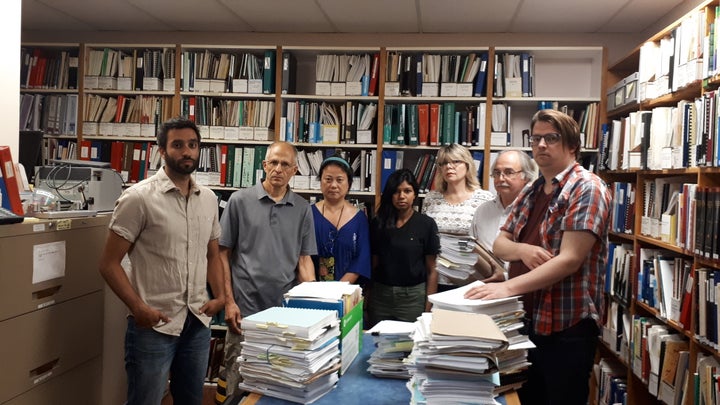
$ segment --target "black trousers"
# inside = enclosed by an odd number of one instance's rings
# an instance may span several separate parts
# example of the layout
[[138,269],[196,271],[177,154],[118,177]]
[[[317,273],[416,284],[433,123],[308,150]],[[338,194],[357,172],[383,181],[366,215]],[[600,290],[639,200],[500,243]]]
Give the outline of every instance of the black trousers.
[[532,364],[528,372],[528,379],[519,391],[520,401],[523,405],[583,405],[588,403],[590,373],[594,362],[594,357],[598,341],[599,330],[594,320],[590,319],[585,319],[565,330],[548,335],[535,335],[530,327],[530,340],[538,347],[529,351],[528,358]]

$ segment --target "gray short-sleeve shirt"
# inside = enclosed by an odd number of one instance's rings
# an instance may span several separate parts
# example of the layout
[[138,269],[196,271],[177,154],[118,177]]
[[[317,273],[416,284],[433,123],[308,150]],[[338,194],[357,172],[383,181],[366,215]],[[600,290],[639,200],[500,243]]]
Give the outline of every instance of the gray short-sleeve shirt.
[[218,244],[232,250],[230,267],[232,275],[233,295],[244,317],[273,306],[281,305],[283,295],[297,282],[296,269],[300,255],[316,255],[317,251],[312,213],[308,202],[290,190],[279,203],[272,200],[260,183],[253,187],[239,190],[231,195],[221,217],[222,235]]

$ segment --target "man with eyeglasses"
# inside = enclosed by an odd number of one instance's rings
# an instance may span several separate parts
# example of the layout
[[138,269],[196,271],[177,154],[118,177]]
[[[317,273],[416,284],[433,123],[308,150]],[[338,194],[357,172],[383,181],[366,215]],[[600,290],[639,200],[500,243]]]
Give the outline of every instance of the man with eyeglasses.
[[266,157],[262,163],[266,178],[253,187],[238,190],[231,195],[221,217],[222,235],[219,242],[224,271],[225,303],[225,320],[228,326],[225,359],[226,366],[227,396],[232,395],[237,389],[240,377],[236,360],[240,353],[241,332],[239,328],[242,317],[248,316],[273,306],[281,306],[284,293],[297,283],[307,281],[315,281],[315,271],[311,256],[317,253],[313,218],[309,203],[290,189],[288,183],[297,170],[297,151],[293,145],[285,142],[275,142],[268,147]]
[[[499,232],[499,228],[505,221],[510,211],[512,203],[524,187],[536,179],[537,175],[537,166],[527,153],[519,150],[507,150],[499,153],[491,165],[491,175],[496,194],[493,199],[482,203],[475,212],[472,220],[471,233],[478,243],[487,249],[492,250],[493,244]],[[498,269],[492,277],[493,281],[503,281],[506,277],[505,269]]]
[[555,110],[540,110],[533,116],[531,141],[533,155],[542,176],[521,192],[493,246],[496,256],[511,262],[508,281],[480,286],[467,291],[466,298],[492,299],[531,293],[526,306],[529,337],[537,347],[529,351],[528,359],[532,364],[527,381],[519,391],[521,403],[546,404],[586,404],[588,399],[588,383],[593,363],[604,306],[603,285],[607,254],[607,238],[611,197],[603,182],[594,174],[584,169],[577,161],[580,154],[580,128],[572,117]]

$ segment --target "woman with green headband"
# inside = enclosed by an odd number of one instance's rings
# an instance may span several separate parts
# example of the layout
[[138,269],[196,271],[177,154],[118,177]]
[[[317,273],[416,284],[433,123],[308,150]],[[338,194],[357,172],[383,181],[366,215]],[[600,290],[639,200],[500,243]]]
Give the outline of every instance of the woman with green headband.
[[323,199],[312,206],[318,252],[318,256],[314,257],[317,279],[329,281],[335,280],[356,283],[370,278],[370,254],[368,222],[367,215],[345,199],[353,181],[353,172],[347,161],[337,155],[325,159],[320,167],[318,178],[320,182]]

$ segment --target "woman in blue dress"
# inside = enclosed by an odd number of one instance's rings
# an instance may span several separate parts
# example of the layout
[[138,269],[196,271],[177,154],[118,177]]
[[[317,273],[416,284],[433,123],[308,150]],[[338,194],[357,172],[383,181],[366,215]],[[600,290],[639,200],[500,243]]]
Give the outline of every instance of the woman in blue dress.
[[316,266],[317,279],[327,281],[346,281],[352,283],[357,283],[370,278],[370,253],[368,220],[366,214],[358,209],[346,199],[353,177],[353,172],[347,161],[340,157],[333,156],[324,160],[320,167],[319,177],[323,199],[312,206],[318,253],[314,259]]

